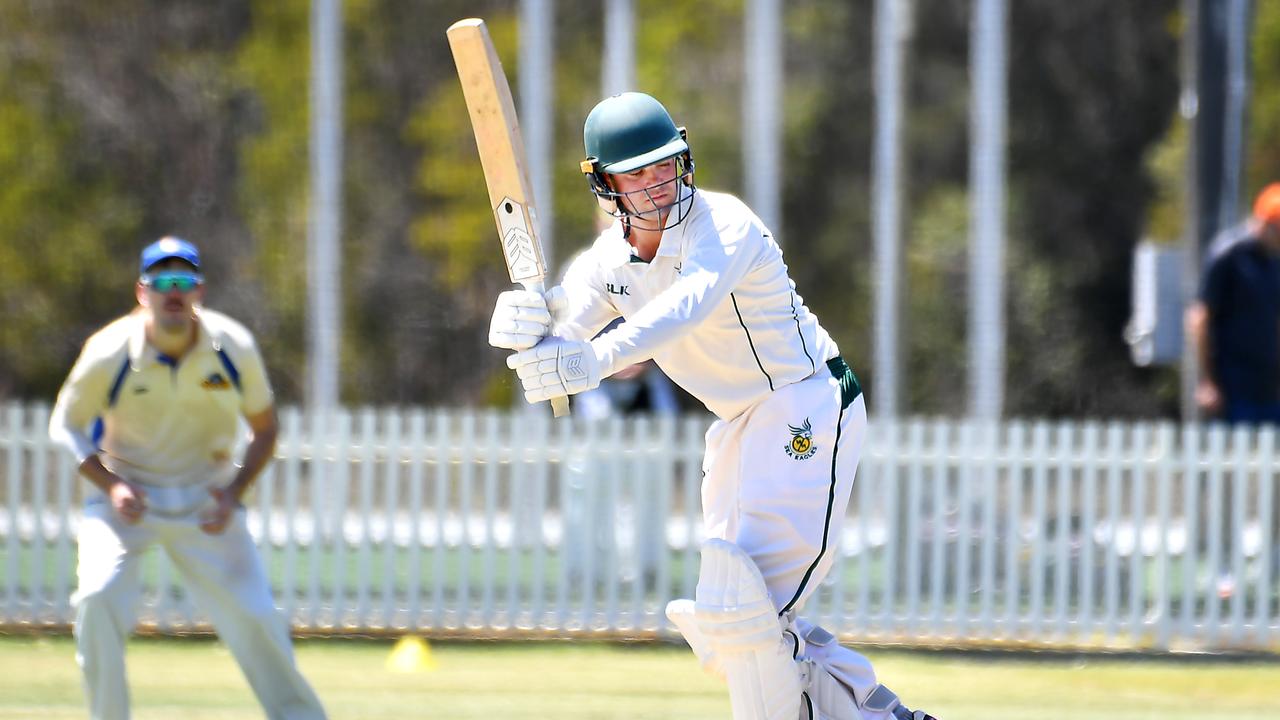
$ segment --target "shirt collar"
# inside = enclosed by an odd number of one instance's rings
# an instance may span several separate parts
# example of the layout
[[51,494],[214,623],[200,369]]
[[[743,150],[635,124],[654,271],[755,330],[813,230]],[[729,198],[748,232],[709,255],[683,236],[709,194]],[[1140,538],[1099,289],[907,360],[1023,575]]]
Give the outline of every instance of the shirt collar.
[[[132,365],[136,368],[146,364],[162,363],[172,365],[173,362],[154,347],[147,343],[145,335],[145,317],[143,312],[139,311],[131,315],[133,324],[129,337],[129,355]],[[197,327],[197,338],[189,352],[193,352],[203,349],[211,349],[215,351],[219,349],[209,332],[198,309],[196,313]]]
[[[654,257],[679,257],[686,229],[700,199],[692,189],[682,185],[680,189],[681,195],[681,202],[689,205],[686,217],[681,223],[664,231]],[[622,237],[622,222],[618,219],[606,230],[616,242],[611,245],[620,250],[610,257],[611,264],[616,267],[634,262],[643,263],[635,253],[634,247]],[[673,212],[679,209],[673,208]]]

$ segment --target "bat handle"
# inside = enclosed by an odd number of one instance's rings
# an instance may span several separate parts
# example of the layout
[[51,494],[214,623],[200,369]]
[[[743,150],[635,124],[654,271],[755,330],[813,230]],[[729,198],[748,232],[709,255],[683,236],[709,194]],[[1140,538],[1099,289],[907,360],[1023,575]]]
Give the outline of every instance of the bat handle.
[[[568,398],[564,396],[556,397],[550,399],[553,417],[558,418],[565,417],[570,415],[569,402]],[[539,281],[526,282],[521,284],[528,290],[537,292],[540,294],[545,294],[545,286],[543,282]]]
[[550,402],[554,418],[561,418],[570,414],[568,398],[564,396],[550,398]]

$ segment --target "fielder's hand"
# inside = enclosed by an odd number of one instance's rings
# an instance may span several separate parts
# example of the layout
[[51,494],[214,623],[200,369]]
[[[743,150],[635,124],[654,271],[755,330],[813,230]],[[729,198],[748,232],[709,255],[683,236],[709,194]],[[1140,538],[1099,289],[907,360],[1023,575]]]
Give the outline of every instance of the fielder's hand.
[[563,290],[556,286],[544,295],[530,290],[517,290],[505,291],[498,296],[490,327],[489,342],[491,346],[504,349],[524,350],[532,347],[549,334],[553,321],[553,313],[563,308],[566,302]]
[[224,532],[234,513],[243,506],[229,489],[213,487],[208,490],[215,502],[214,506],[203,512],[200,517],[200,527],[207,534],[217,535]]
[[147,508],[146,494],[142,488],[120,477],[109,487],[109,499],[114,510],[127,524],[135,524],[141,520]]
[[516,371],[521,380],[526,400],[530,403],[581,393],[599,386],[601,378],[600,360],[589,342],[565,340],[553,337],[544,340],[531,349],[507,357],[507,365]]

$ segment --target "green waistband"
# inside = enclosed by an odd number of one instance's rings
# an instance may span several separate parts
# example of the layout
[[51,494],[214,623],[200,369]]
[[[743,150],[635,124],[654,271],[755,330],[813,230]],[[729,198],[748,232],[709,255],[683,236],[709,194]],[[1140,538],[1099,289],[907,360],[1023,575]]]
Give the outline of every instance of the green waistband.
[[839,355],[827,360],[826,364],[833,377],[837,379],[841,388],[842,408],[848,407],[862,392],[860,385],[854,373],[844,360]]

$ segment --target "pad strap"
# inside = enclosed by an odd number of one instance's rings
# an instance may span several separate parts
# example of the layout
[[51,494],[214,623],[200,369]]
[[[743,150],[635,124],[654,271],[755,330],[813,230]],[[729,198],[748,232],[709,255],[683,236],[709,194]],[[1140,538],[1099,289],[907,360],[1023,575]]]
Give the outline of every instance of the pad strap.
[[874,712],[890,712],[900,707],[900,701],[897,695],[881,683],[868,695],[862,704],[865,709]]

